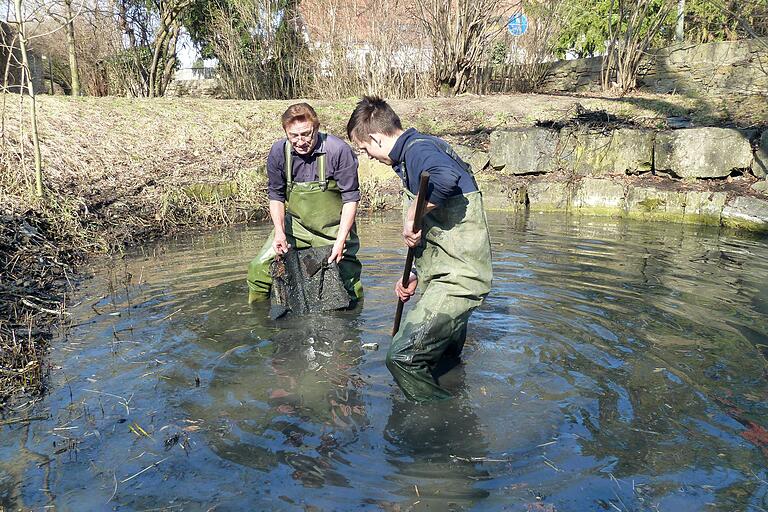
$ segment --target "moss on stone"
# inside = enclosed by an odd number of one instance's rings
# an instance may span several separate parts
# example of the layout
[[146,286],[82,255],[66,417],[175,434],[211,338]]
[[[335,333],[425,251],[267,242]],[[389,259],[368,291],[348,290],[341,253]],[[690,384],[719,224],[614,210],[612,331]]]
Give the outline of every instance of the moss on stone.
[[665,206],[666,202],[665,200],[658,198],[647,198],[637,203],[639,205],[647,212],[653,212],[660,209],[661,207]]
[[768,225],[734,217],[723,217],[722,221],[722,225],[730,228],[762,233],[768,233]]

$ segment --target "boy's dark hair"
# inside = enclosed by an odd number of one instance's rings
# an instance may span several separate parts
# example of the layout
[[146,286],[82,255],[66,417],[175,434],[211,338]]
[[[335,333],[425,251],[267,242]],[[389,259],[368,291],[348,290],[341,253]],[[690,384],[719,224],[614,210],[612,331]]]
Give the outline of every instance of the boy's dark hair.
[[393,135],[402,129],[402,125],[400,119],[389,104],[384,100],[376,96],[363,96],[356,106],[347,124],[347,134],[350,141],[366,141],[370,133],[380,133],[386,135]]

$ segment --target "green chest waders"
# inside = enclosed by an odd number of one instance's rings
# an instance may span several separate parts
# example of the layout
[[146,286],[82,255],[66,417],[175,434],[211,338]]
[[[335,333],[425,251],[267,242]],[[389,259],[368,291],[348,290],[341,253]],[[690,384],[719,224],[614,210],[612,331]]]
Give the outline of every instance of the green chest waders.
[[[422,226],[422,243],[416,253],[415,260],[422,296],[413,308],[407,313],[399,331],[394,337],[386,359],[387,366],[407,398],[418,402],[451,398],[450,393],[440,386],[433,372],[443,360],[457,359],[463,349],[468,321],[473,310],[480,305],[490,290],[492,277],[490,240],[481,192],[476,191],[448,198],[445,203],[424,216]],[[406,188],[404,194],[404,215],[414,197]]]
[[[294,182],[292,174],[292,157],[290,144],[286,140],[285,147],[286,206],[285,229],[288,242],[294,249],[334,245],[338,232],[343,204],[340,190],[335,180],[326,179],[326,163],[325,154],[318,155],[318,180],[309,182]],[[269,266],[275,255],[272,245],[274,238],[274,229],[261,249],[257,257],[251,261],[248,272],[249,302],[268,298],[272,281],[269,271]],[[362,298],[361,265],[356,255],[359,249],[359,240],[354,224],[346,239],[344,255],[339,265],[340,275],[351,298],[356,301]]]

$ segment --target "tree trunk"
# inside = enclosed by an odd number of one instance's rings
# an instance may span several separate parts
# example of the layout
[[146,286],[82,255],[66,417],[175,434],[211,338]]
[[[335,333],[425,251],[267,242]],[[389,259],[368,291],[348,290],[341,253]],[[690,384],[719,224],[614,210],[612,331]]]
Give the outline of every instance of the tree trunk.
[[[38,133],[36,110],[36,98],[27,51],[26,31],[22,7],[22,0],[14,0],[15,9],[18,25],[19,40],[22,59],[22,77],[26,75],[27,90],[31,100],[31,108],[30,112],[35,163],[35,192],[36,196],[42,198],[44,194],[40,145]],[[22,80],[22,88],[24,84],[23,77]]]
[[133,30],[128,23],[127,18],[127,10],[125,4],[125,0],[116,0],[115,5],[117,9],[118,15],[118,23],[121,30],[128,38],[129,48],[134,48],[136,45],[136,39],[135,34]]
[[5,121],[6,117],[5,115],[7,94],[9,90],[9,81],[11,64],[13,60],[13,50],[18,34],[14,34],[10,44],[7,45],[7,49],[8,55],[4,67],[2,94],[2,115],[0,121],[0,138],[2,141],[2,148],[4,151],[6,142],[5,129]]
[[153,56],[149,71],[149,97],[154,97],[162,94],[163,85],[165,74],[157,74],[160,70],[161,62],[166,61],[172,53],[175,57],[176,44],[179,28],[177,19],[180,12],[189,5],[189,1],[183,0],[181,2],[167,6],[165,12],[161,12],[161,17],[160,24],[156,33],[154,43]]
[[168,42],[166,54],[167,56],[165,65],[160,83],[159,95],[164,96],[167,87],[173,77],[173,74],[177,60],[175,53],[176,46],[181,28],[181,26],[178,20],[176,20],[173,25],[170,38]]
[[80,96],[80,81],[76,51],[74,25],[71,6],[71,0],[65,0],[66,12],[67,19],[66,22],[66,30],[67,46],[71,79],[71,88],[73,96]]
[[675,37],[676,41],[680,42],[684,41],[684,30],[685,8],[685,0],[678,0],[678,14],[676,22],[676,26]]
[[156,97],[157,81],[157,73],[161,54],[165,53],[166,42],[169,35],[169,32],[165,16],[163,16],[155,38],[152,61],[149,70],[149,97]]

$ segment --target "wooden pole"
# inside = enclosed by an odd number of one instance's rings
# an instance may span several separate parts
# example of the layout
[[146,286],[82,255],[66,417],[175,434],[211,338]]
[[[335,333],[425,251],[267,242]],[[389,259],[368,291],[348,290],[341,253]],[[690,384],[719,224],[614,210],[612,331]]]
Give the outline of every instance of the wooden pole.
[[[421,173],[414,220],[413,231],[418,232],[421,228],[423,213],[426,205],[426,201],[429,178],[429,173],[425,171]],[[409,247],[407,254],[405,266],[402,278],[402,283],[403,287],[407,287],[413,263],[415,248]],[[392,336],[396,335],[399,329],[403,310],[404,302],[398,298],[398,302],[395,315],[394,324],[392,332]]]

